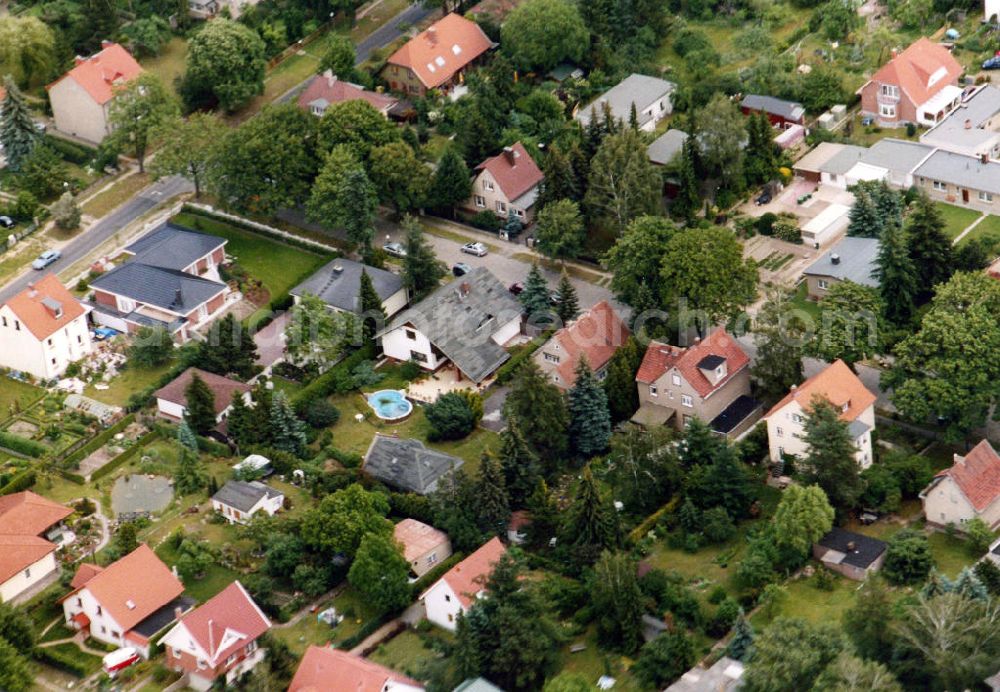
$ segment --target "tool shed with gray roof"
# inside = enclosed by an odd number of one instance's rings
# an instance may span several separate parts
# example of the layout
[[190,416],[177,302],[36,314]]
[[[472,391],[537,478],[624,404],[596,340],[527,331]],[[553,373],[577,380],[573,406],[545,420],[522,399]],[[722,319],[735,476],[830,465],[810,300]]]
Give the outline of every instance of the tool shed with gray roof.
[[244,523],[259,511],[264,511],[270,515],[274,514],[283,506],[284,496],[282,492],[258,481],[244,482],[246,481],[229,480],[211,498],[214,510],[220,513],[231,522]]
[[604,104],[607,104],[614,118],[624,123],[629,122],[631,111],[634,103],[640,129],[652,131],[658,121],[672,112],[671,96],[677,85],[665,80],[640,74],[632,74],[586,106],[580,108],[575,117],[585,128],[589,123],[594,112],[599,118],[603,117]]
[[403,280],[400,276],[391,272],[347,259],[339,258],[328,263],[307,279],[289,292],[295,297],[297,302],[305,295],[314,295],[321,299],[330,308],[338,311],[360,313],[361,309],[360,291],[362,271],[367,273],[387,315],[390,317],[407,305],[407,295]]
[[385,355],[397,361],[414,361],[427,370],[435,371],[450,361],[463,375],[476,384],[481,383],[511,356],[502,346],[520,333],[520,322],[523,309],[520,303],[495,276],[484,267],[477,267],[462,277],[439,288],[421,302],[396,316],[388,327],[379,333]]
[[760,112],[768,115],[771,123],[783,123],[804,124],[805,110],[803,105],[799,103],[785,100],[770,96],[753,94],[748,94],[742,100],[740,106],[744,113],[755,112]]
[[808,294],[812,299],[821,299],[832,285],[841,281],[850,281],[857,284],[874,288],[878,287],[878,281],[873,277],[879,248],[879,241],[873,238],[853,237],[845,237],[824,254],[803,272],[808,284]]
[[399,438],[376,433],[365,456],[363,470],[373,477],[392,487],[405,492],[412,492],[423,495],[431,493],[437,489],[439,481],[447,474],[461,467],[465,461],[459,458],[427,448],[419,440]]
[[887,543],[881,540],[835,527],[813,544],[813,556],[829,568],[855,580],[862,580],[869,574],[881,568],[887,548]]
[[689,135],[685,131],[674,129],[669,129],[662,135],[652,142],[647,148],[647,155],[651,162],[658,165],[668,165],[680,154]]

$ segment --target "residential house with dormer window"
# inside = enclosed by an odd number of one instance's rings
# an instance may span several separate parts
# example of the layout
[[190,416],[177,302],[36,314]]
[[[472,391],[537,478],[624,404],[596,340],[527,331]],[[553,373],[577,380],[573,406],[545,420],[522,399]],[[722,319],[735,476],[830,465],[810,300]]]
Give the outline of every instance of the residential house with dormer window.
[[609,362],[616,351],[629,339],[631,332],[609,303],[602,300],[576,319],[557,331],[533,356],[537,365],[559,389],[566,390],[572,388],[576,380],[576,370],[581,360],[585,359],[598,380],[604,380]]
[[529,154],[522,143],[518,142],[509,147],[505,147],[502,152],[478,165],[472,187],[472,196],[463,204],[466,210],[473,213],[491,211],[504,221],[513,213],[525,226],[533,223],[535,216],[535,205],[544,174]]

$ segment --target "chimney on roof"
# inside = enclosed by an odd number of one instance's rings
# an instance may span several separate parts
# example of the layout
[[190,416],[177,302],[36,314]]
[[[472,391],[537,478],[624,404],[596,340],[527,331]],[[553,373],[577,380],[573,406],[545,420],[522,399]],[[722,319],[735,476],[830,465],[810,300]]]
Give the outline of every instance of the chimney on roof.
[[980,155],[980,159],[982,164],[987,164],[989,159],[988,153],[981,153]]
[[339,275],[343,273],[343,266],[339,264],[337,264],[332,267],[332,273]]
[[174,609],[174,616],[175,620],[180,620],[183,614],[182,608],[179,606],[175,606]]
[[101,44],[102,49],[106,48],[112,45],[113,43],[112,41],[108,40],[103,40],[102,39]]
[[87,58],[79,55],[74,56],[74,66],[77,66],[85,62],[86,62]]
[[834,252],[831,256],[831,260],[832,264],[837,265],[841,264],[840,263],[840,258],[839,254],[835,253]]
[[512,147],[503,147],[503,153],[509,164],[512,166],[516,164],[516,155]]
[[856,550],[856,545],[854,541],[850,541],[847,543],[847,547],[848,551],[853,552]]
[[468,296],[471,290],[471,285],[467,282],[463,282],[459,288],[461,297],[465,297]]
[[175,291],[174,305],[179,306],[183,304],[182,288],[177,288]]
[[899,52],[897,48],[893,48],[891,51],[891,55],[892,59],[894,59],[898,56]]
[[426,30],[426,35],[428,42],[432,45],[437,45],[437,31],[436,27],[432,26]]

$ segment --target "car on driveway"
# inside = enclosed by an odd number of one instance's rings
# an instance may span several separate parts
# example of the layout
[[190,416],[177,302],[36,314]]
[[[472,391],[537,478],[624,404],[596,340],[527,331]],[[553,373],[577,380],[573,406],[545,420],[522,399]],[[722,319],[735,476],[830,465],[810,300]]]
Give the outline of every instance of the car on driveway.
[[982,70],[991,70],[1000,69],[1000,55],[996,55],[993,57],[988,59],[982,63]]
[[461,246],[461,252],[469,254],[479,257],[482,257],[488,254],[488,250],[484,244],[480,242],[471,242]]
[[755,203],[758,206],[762,206],[767,204],[772,201],[772,196],[771,191],[765,190],[756,198]]
[[61,257],[61,253],[57,250],[47,250],[40,255],[36,260],[32,262],[32,268],[36,270],[42,270],[44,269],[56,261]]
[[459,277],[463,276],[471,271],[472,268],[468,264],[461,262],[455,264],[452,268],[452,272],[454,276]]
[[14,228],[15,224],[14,220],[8,216],[0,216],[0,227],[7,229]]
[[402,243],[394,242],[383,244],[382,248],[385,253],[391,256],[399,258],[404,258],[408,255],[405,248]]
[[521,294],[524,289],[523,285],[519,282],[515,282],[510,285],[508,290],[511,294],[516,296]]

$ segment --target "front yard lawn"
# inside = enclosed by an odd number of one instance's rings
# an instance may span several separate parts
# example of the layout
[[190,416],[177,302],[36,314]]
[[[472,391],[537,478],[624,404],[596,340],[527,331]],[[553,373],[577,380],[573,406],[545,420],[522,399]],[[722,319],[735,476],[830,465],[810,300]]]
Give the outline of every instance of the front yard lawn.
[[149,184],[149,176],[145,173],[137,173],[117,180],[112,186],[98,194],[83,204],[82,209],[83,213],[92,217],[99,218],[104,216],[136,195]]
[[941,202],[935,203],[945,222],[945,226],[944,231],[950,238],[954,239],[977,218],[981,215],[981,212]]
[[807,282],[803,281],[796,287],[795,292],[790,301],[793,308],[802,311],[814,320],[814,325],[819,328],[822,315],[822,311],[818,302],[807,299],[808,289]]
[[175,80],[182,75],[185,69],[188,46],[186,40],[180,37],[173,37],[163,48],[159,55],[142,61],[145,70],[158,76],[165,87],[171,91],[175,91]]
[[64,643],[49,647],[45,650],[55,653],[57,651],[59,656],[79,663],[86,672],[85,678],[101,670],[102,661],[100,657],[83,652],[79,647],[72,643]]
[[973,566],[980,556],[972,554],[966,541],[960,536],[950,536],[945,532],[934,532],[929,537],[931,552],[938,570],[950,578],[955,578],[963,568]]
[[1000,216],[989,214],[960,241],[959,245],[963,245],[972,240],[986,237],[990,237],[993,241],[994,247],[1000,240]]

